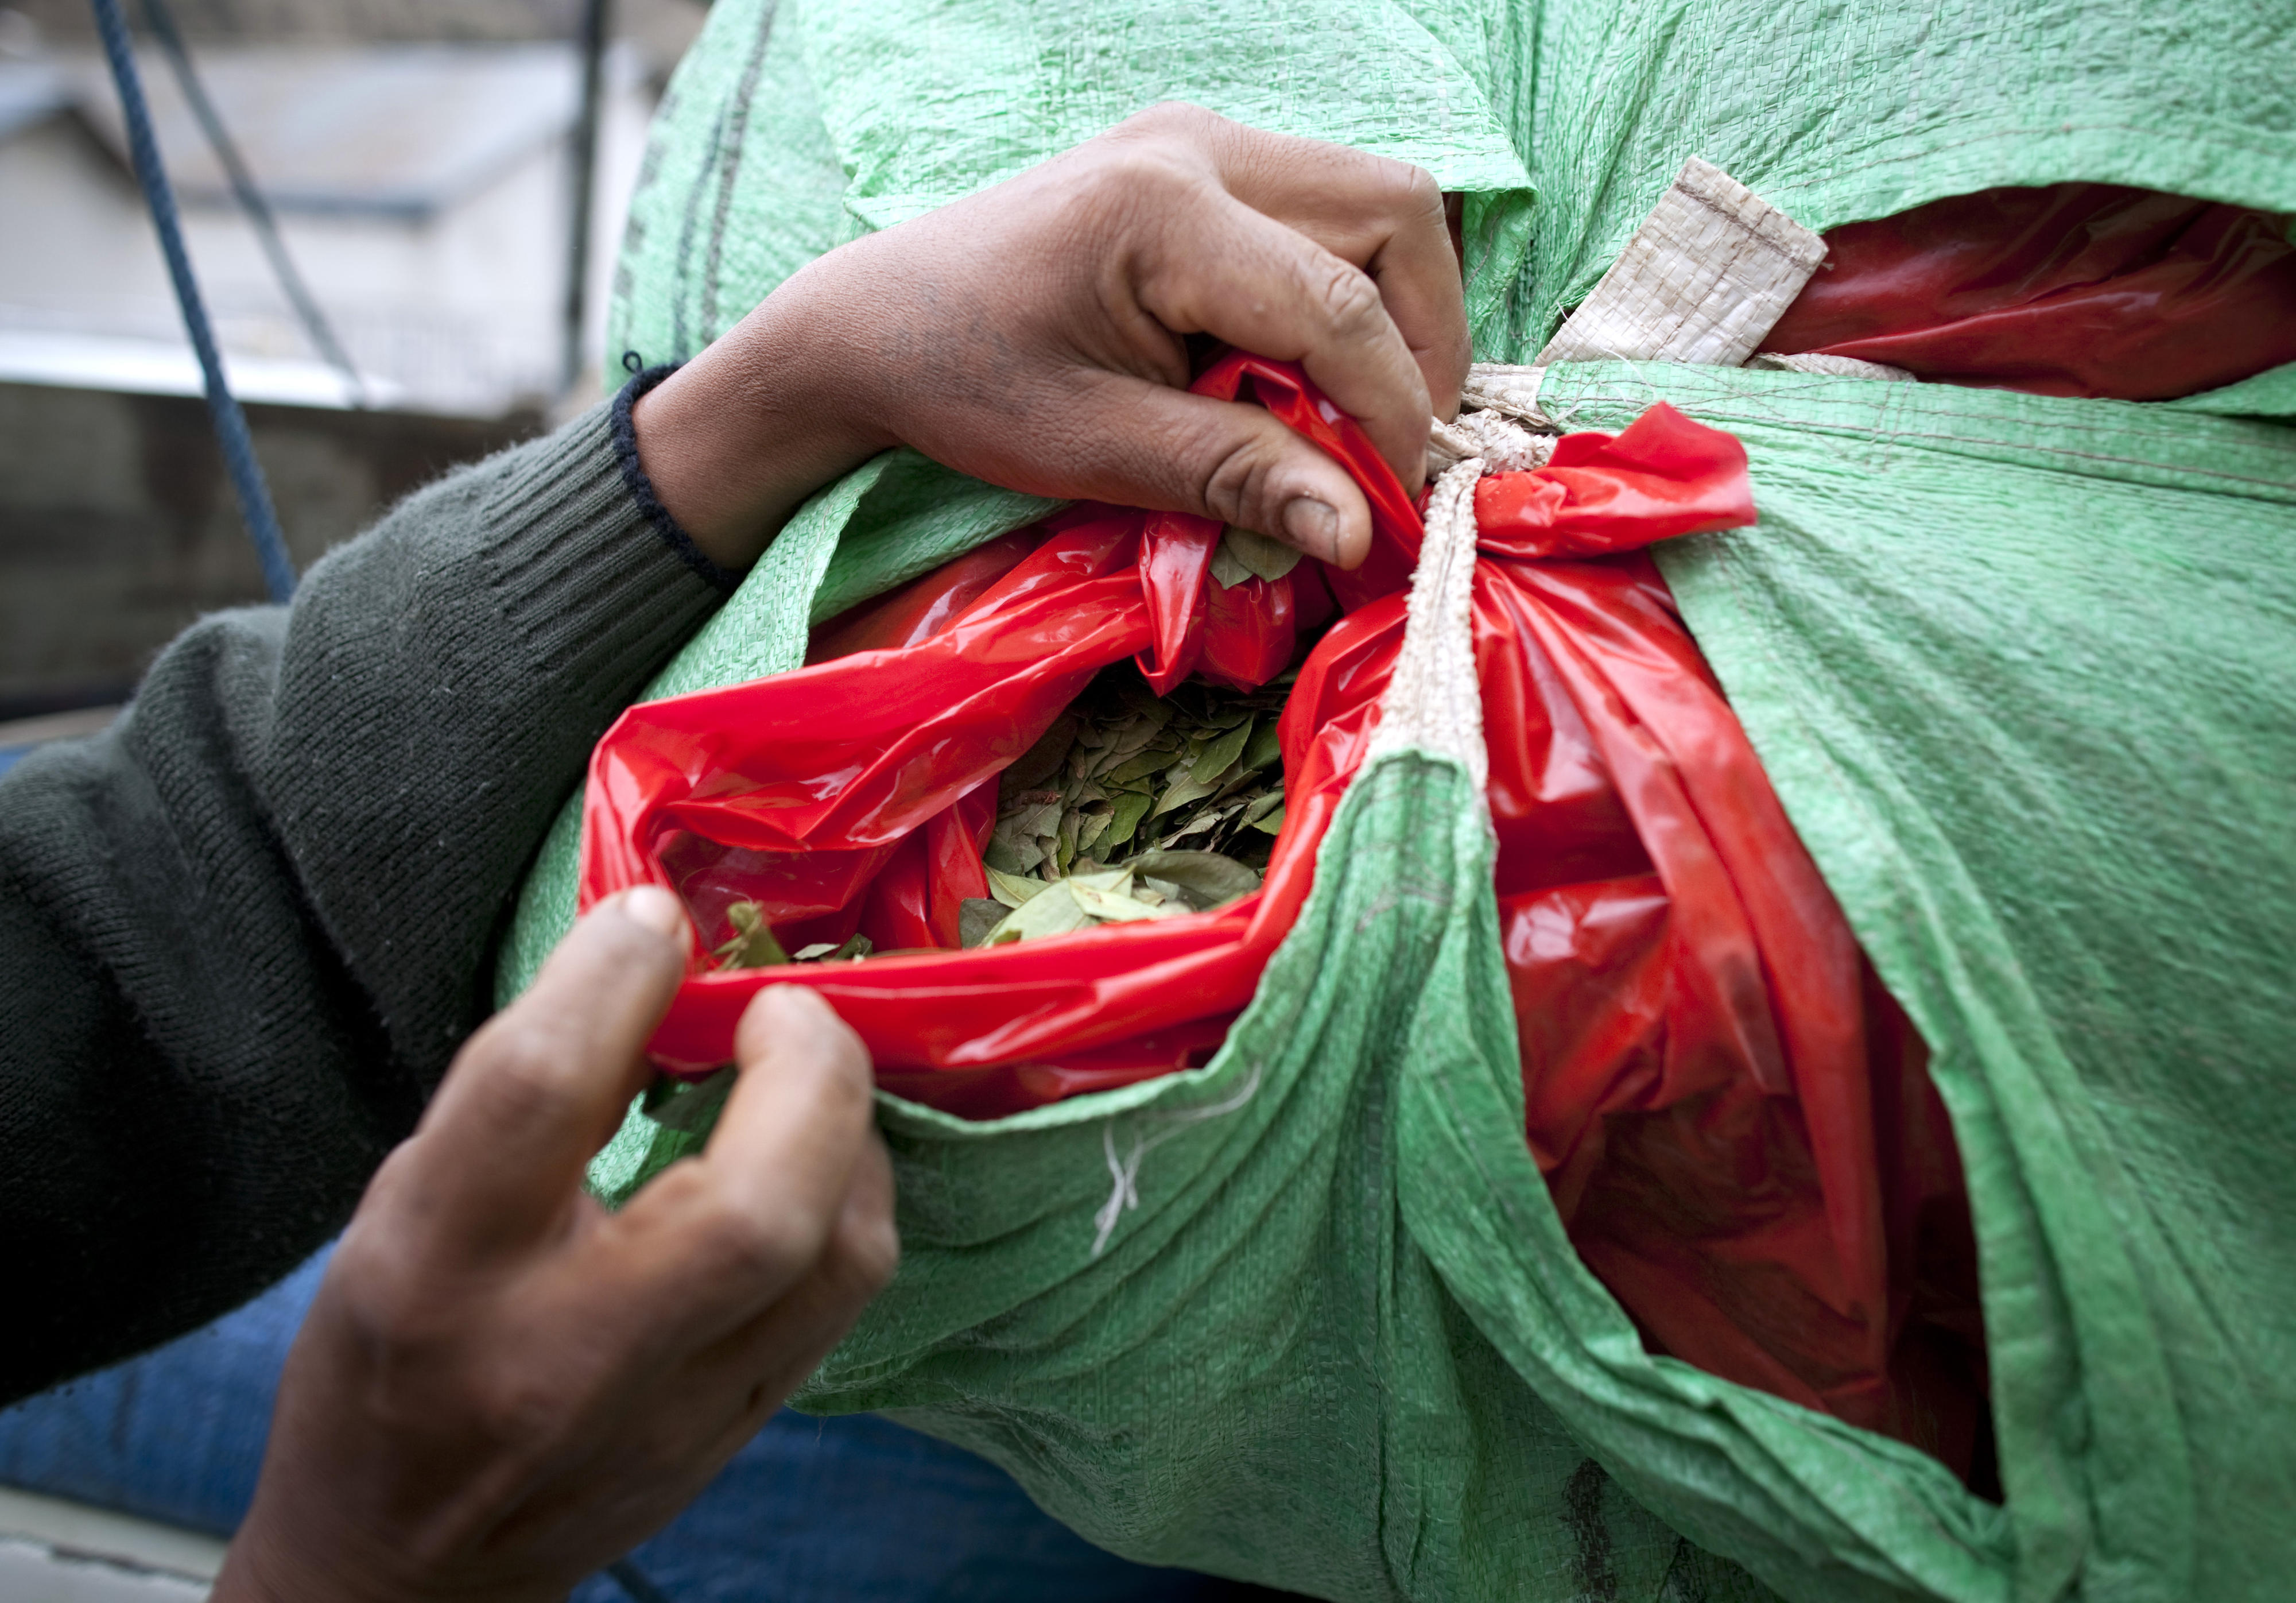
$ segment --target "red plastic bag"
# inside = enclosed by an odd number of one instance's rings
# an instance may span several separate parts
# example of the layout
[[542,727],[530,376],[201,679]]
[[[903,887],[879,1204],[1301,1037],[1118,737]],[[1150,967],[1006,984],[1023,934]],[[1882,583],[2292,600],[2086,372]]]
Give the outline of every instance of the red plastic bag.
[[1830,258],[1763,342],[1764,351],[1846,356],[1897,366],[1926,379],[2058,395],[2156,400],[2201,393],[2296,359],[2296,252],[2285,217],[2119,185],[2070,183],[2041,187],[2000,188],[1937,201],[1889,218],[1846,225],[1825,234]]
[[[712,973],[700,956],[651,1049],[672,1073],[701,1073],[728,1059],[739,1013],[762,984],[814,984],[864,1037],[887,1089],[969,1116],[989,1116],[1208,1061],[1309,890],[1316,847],[1360,753],[1360,744],[1285,719],[1286,817],[1260,892],[1218,912],[969,953],[956,949],[958,903],[988,892],[980,851],[993,823],[996,774],[1034,742],[1099,670],[1131,654],[1160,689],[1196,672],[1243,686],[1263,683],[1291,662],[1300,621],[1328,618],[1333,604],[1317,563],[1223,589],[1208,578],[1222,525],[1209,519],[1083,506],[971,553],[928,579],[821,631],[811,665],[789,675],[631,708],[595,749],[585,806],[582,905],[641,882],[669,884],[686,900],[704,953],[731,933],[726,911],[735,900],[760,903],[785,948],[865,933],[878,948],[911,953],[866,962]],[[1259,402],[1348,464],[1365,487],[1390,583],[1408,579],[1418,516],[1357,425],[1307,388],[1294,368],[1236,354],[1220,360],[1194,388],[1227,399],[1251,386]]]
[[[764,984],[814,985],[864,1037],[888,1089],[964,1114],[985,1117],[1208,1061],[1310,889],[1316,848],[1367,746],[1401,641],[1419,519],[1362,434],[1286,366],[1232,356],[1197,388],[1255,397],[1350,467],[1372,500],[1374,555],[1352,575],[1303,562],[1285,580],[1220,589],[1207,579],[1217,523],[1087,506],[993,544],[818,632],[812,665],[791,674],[631,709],[598,745],[585,810],[583,904],[643,881],[671,884],[686,900],[705,951],[727,935],[725,908],[736,898],[765,904],[785,947],[865,932],[881,947],[944,949],[864,961],[710,973],[699,957],[652,1048],[667,1067],[691,1073],[726,1060],[741,1009]],[[1920,1236],[1960,1195],[1948,1128],[1847,929],[1648,559],[1632,553],[1652,540],[1753,521],[1744,454],[1735,440],[1658,406],[1621,434],[1566,437],[1547,468],[1481,481],[1474,605],[1505,947],[1521,1023],[1528,1137],[1578,1247],[1658,1346],[1705,1369],[1920,1442],[1965,1467],[1977,1423],[1965,1354],[1928,1341],[1912,1265],[1964,1261]],[[1199,670],[1245,685],[1265,681],[1290,660],[1300,617],[1334,600],[1349,610],[1309,653],[1280,722],[1287,812],[1261,892],[1222,910],[979,950],[954,951],[957,901],[987,892],[979,851],[993,821],[996,772],[1029,748],[1098,669],[1133,654],[1156,686]]]

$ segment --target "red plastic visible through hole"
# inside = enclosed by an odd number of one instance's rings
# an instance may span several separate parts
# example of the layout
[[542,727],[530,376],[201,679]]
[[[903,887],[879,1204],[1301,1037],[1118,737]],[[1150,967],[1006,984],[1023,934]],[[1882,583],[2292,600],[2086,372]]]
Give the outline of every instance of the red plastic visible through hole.
[[[758,901],[788,945],[860,931],[906,956],[718,973],[699,955],[651,1048],[673,1073],[701,1073],[728,1059],[742,1009],[766,985],[811,985],[859,1032],[888,1089],[979,1119],[1208,1062],[1310,891],[1316,848],[1365,752],[1405,631],[1405,588],[1423,530],[1400,487],[1359,431],[1289,366],[1237,354],[1212,366],[1198,390],[1253,397],[1351,469],[1374,510],[1373,556],[1353,574],[1303,561],[1286,579],[1222,588],[1208,578],[1210,522],[1093,505],[1071,508],[823,627],[803,670],[630,709],[596,747],[584,811],[582,905],[641,882],[671,884],[697,917],[700,954],[724,941],[731,900]],[[1755,514],[1738,441],[1660,405],[1618,435],[1570,435],[1544,469],[1481,481],[1472,622],[1487,738],[1501,939],[1519,1022],[1528,1139],[1576,1246],[1658,1348],[1707,1369],[1922,1444],[1966,1471],[1983,1426],[1982,1354],[1957,1159],[1911,1032],[1868,974],[1850,933],[1642,547],[1659,538],[1749,524]],[[1299,621],[1336,604],[1346,611],[1308,655],[1280,723],[1287,812],[1261,891],[1226,909],[980,950],[955,950],[957,902],[986,892],[980,851],[993,820],[996,774],[1029,748],[1099,670],[1134,655],[1157,683],[1201,671],[1248,684],[1280,669]]]

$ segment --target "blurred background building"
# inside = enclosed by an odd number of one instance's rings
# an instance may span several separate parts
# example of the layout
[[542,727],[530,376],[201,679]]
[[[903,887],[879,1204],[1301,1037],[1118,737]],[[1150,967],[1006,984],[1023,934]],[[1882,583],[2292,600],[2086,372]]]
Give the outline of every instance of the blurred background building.
[[[600,68],[586,293],[571,383],[566,314],[581,94],[583,0],[169,0],[209,97],[275,216],[281,238],[357,377],[346,377],[299,316],[135,0],[125,0],[163,158],[180,200],[188,247],[297,562],[304,565],[414,484],[539,427],[554,412],[599,393],[605,289],[653,102],[704,15],[700,0],[613,0]],[[120,700],[159,645],[202,611],[263,597],[259,576],[208,426],[198,373],[127,153],[119,103],[86,0],[18,0],[0,11],[0,723]]]

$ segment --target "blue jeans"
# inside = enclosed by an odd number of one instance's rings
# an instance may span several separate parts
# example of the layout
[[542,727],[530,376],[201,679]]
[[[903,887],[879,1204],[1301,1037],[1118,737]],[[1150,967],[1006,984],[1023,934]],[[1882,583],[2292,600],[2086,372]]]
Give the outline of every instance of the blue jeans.
[[[643,1582],[674,1603],[1212,1603],[1263,1594],[1187,1573],[1136,1566],[1095,1549],[1038,1510],[1008,1476],[982,1459],[870,1415],[814,1419],[781,1411],[675,1522],[629,1557]],[[228,1537],[252,1499],[281,1365],[324,1270],[324,1252],[251,1304],[164,1348],[0,1411],[0,1483]],[[603,1574],[577,1588],[571,1603],[630,1603],[631,1591]]]

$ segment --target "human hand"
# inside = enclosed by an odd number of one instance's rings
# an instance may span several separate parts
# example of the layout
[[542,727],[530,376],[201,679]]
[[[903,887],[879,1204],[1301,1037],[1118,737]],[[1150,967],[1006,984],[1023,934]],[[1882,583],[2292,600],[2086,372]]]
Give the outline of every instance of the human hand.
[[1409,491],[1422,485],[1430,414],[1454,416],[1470,358],[1459,274],[1437,184],[1421,169],[1339,146],[1253,130],[1190,105],[1158,106],[1003,185],[827,253],[787,281],[736,327],[639,401],[635,415],[640,457],[663,504],[708,553],[729,567],[747,563],[802,496],[879,449],[905,443],[961,472],[1032,493],[1212,515],[1352,568],[1369,550],[1369,511],[1361,492],[1337,463],[1256,407],[1189,396],[1188,335],[1202,335],[1274,358],[1298,360],[1331,400],[1359,420]]
[[809,990],[770,987],[750,1006],[736,1038],[741,1073],[705,1153],[667,1169],[619,1213],[608,1213],[578,1189],[583,1171],[645,1078],[640,1053],[683,973],[683,914],[669,893],[647,886],[603,905],[568,935],[529,991],[465,1045],[415,1133],[385,1161],[345,1235],[287,1362],[258,1492],[213,1593],[216,1603],[413,1603],[418,1599],[551,1600],[668,1522],[815,1367],[890,1277],[898,1256],[889,1163],[872,1123],[870,1064],[857,1039]]

